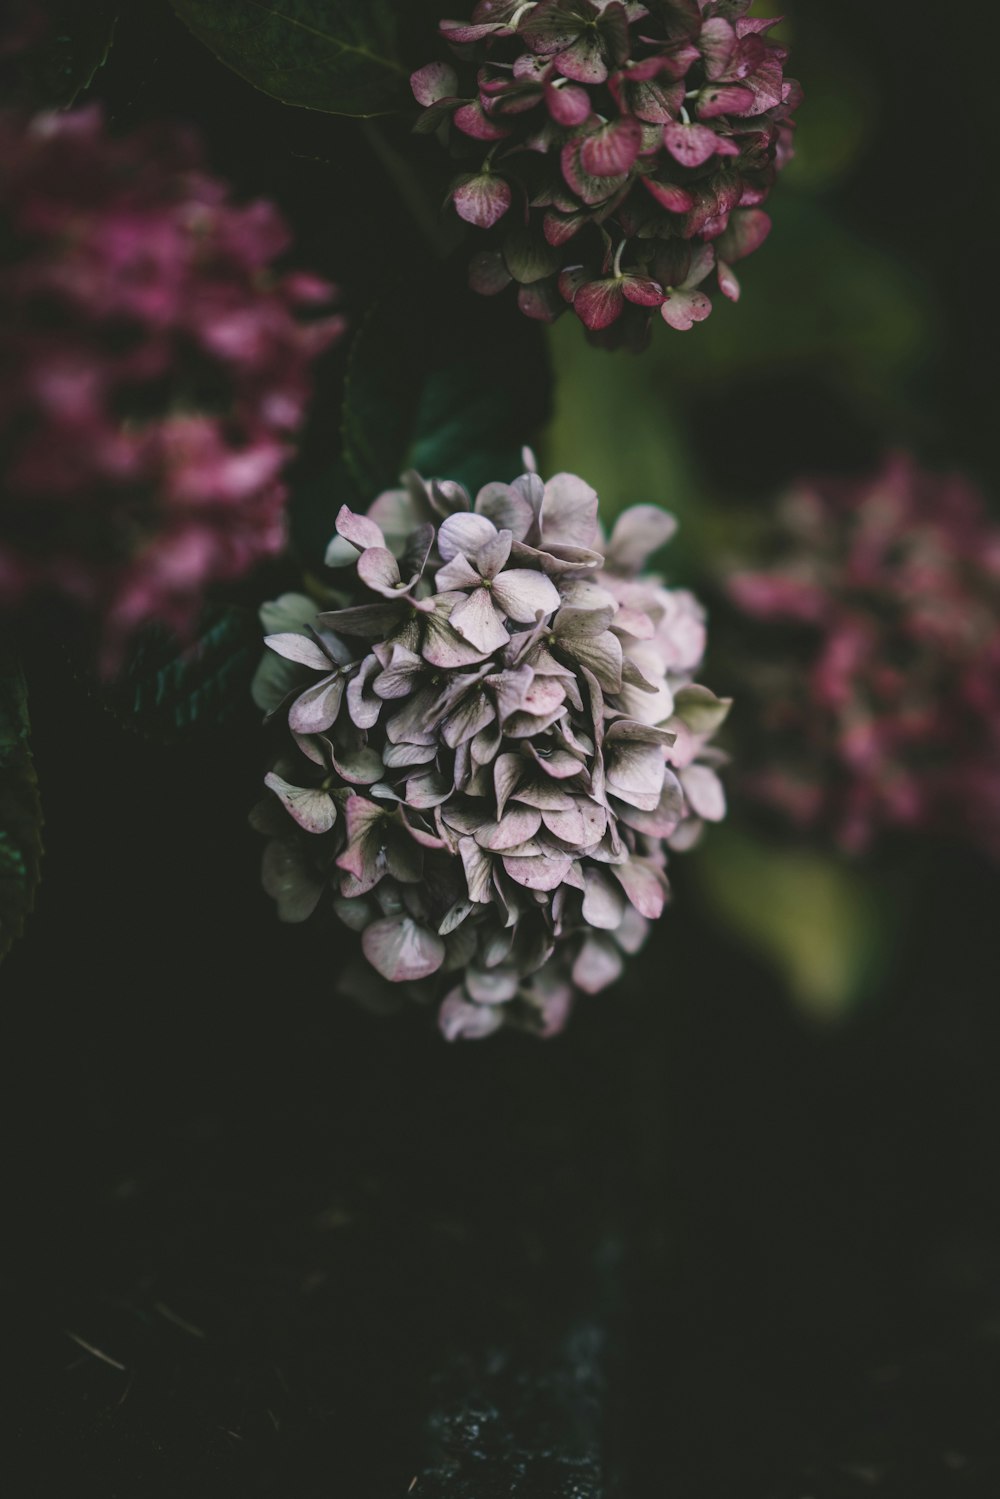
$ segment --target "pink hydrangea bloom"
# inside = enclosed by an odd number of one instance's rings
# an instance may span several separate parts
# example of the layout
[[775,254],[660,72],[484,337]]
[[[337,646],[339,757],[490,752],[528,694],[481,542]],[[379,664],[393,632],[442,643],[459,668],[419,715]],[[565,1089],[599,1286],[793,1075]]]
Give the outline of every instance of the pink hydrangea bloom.
[[710,284],[734,301],[741,295],[733,264],[761,246],[771,224],[762,208],[778,171],[792,155],[792,114],[800,99],[799,85],[783,76],[787,51],[769,35],[777,20],[750,18],[748,0],[478,0],[468,21],[443,20],[439,28],[455,59],[430,63],[412,75],[413,94],[423,108],[416,129],[439,134],[459,163],[449,196],[458,216],[492,237],[471,263],[471,283],[476,291],[493,295],[515,282],[522,312],[549,322],[570,304],[596,342],[643,344],[656,310],[670,327],[685,332],[711,314]]
[[894,456],[875,477],[860,482],[830,481],[801,488],[789,496],[782,513],[779,560],[766,569],[733,572],[727,593],[746,619],[773,627],[754,637],[746,678],[757,699],[758,753],[743,782],[752,794],[801,827],[827,827],[846,851],[861,852],[889,829],[933,830],[972,840],[1000,856],[1000,531],[972,486],[960,476],[926,473],[905,456]]
[[577,993],[596,993],[616,979],[667,901],[666,850],[690,847],[705,823],[722,819],[726,803],[717,770],[724,757],[709,743],[729,704],[693,681],[704,647],[704,613],[692,596],[643,571],[648,558],[674,531],[673,519],[653,505],[626,510],[606,539],[598,521],[596,492],[581,479],[564,472],[544,482],[533,469],[512,483],[489,483],[473,499],[460,485],[408,476],[405,488],[379,496],[365,516],[342,509],[327,562],[351,569],[340,583],[348,607],[323,612],[307,598],[289,594],[263,610],[269,650],[255,684],[258,704],[288,720],[287,749],[266,779],[270,794],[253,819],[269,837],[263,879],[284,920],[305,921],[325,899],[361,937],[368,969],[348,982],[383,1005],[392,990],[436,1006],[447,1038],[482,1037],[509,1023],[548,1036],[563,1028]]
[[328,312],[334,289],[314,276],[275,273],[273,262],[289,247],[289,234],[275,207],[263,201],[234,205],[225,184],[204,172],[197,143],[180,129],[150,129],[121,140],[109,134],[96,107],[26,119],[12,114],[0,115],[0,445],[3,469],[0,503],[0,604],[10,610],[37,598],[67,600],[99,621],[103,665],[114,667],[130,632],[152,618],[183,631],[191,626],[206,586],[236,578],[283,546],[285,490],[280,477],[307,409],[310,359],[341,332],[342,320]]

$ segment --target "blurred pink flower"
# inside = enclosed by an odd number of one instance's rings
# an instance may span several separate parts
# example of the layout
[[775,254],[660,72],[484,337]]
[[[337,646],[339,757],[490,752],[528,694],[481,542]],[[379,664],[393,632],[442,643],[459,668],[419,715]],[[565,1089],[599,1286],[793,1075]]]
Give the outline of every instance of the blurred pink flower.
[[182,632],[191,627],[207,585],[236,578],[283,546],[285,489],[280,477],[309,404],[309,361],[342,333],[343,320],[329,311],[335,289],[315,277],[275,272],[273,262],[289,248],[289,234],[276,208],[264,201],[234,205],[226,184],[204,172],[196,139],[181,128],[150,128],[126,138],[110,136],[96,106],[29,119],[0,114],[0,426],[3,490],[0,500],[0,608],[15,609],[34,599],[62,597],[98,620],[104,669],[114,669],[130,632],[154,618]]
[[[927,474],[906,456],[893,456],[878,475],[865,481],[829,481],[802,488],[788,497],[781,515],[779,559],[766,569],[732,572],[727,594],[745,618],[774,628],[754,636],[745,676],[756,699],[757,754],[745,754],[744,788],[801,827],[828,826],[846,851],[862,852],[889,828],[941,831],[971,840],[1000,856],[1000,531],[972,486],[960,476]],[[742,716],[746,725],[753,710],[748,702]]]

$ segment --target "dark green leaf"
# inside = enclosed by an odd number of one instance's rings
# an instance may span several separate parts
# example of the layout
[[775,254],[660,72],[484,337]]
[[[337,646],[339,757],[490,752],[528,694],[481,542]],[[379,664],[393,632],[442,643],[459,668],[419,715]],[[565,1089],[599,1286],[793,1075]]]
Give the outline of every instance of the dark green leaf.
[[261,632],[253,611],[229,605],[206,610],[198,640],[188,645],[162,627],[149,626],[135,645],[123,670],[107,690],[105,700],[112,711],[146,736],[164,741],[192,732],[222,727],[246,711],[250,700],[250,684],[261,655]]
[[409,104],[408,69],[399,61],[398,7],[389,0],[171,0],[179,17],[224,63],[256,87],[284,103],[330,113],[357,116],[378,115]]
[[340,505],[365,510],[382,490],[396,486],[403,472],[412,467],[426,477],[455,479],[473,492],[491,480],[509,481],[523,471],[522,446],[535,441],[551,410],[551,375],[542,328],[521,316],[509,298],[483,299],[466,292],[453,265],[436,275],[415,277],[376,303],[359,327],[351,350],[342,411],[340,456],[319,474],[293,486],[291,525],[296,550],[309,566],[320,566]]
[[106,60],[111,47],[122,0],[43,0],[37,7],[16,7],[13,22],[16,31],[20,9],[24,31],[24,45],[16,48],[3,83],[3,103],[14,103],[32,109],[71,106],[90,85],[96,73]]
[[40,875],[42,814],[30,744],[30,729],[25,682],[18,662],[0,650],[0,959],[5,955],[13,941],[21,934],[26,918],[31,912]]

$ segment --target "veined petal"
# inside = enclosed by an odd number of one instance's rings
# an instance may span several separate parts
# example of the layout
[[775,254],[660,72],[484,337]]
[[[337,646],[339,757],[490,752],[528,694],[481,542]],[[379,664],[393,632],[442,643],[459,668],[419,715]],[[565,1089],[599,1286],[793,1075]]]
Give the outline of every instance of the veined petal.
[[704,321],[712,312],[712,305],[708,296],[698,290],[669,289],[661,309],[661,315],[665,321],[677,331],[688,331],[697,322]]
[[330,659],[317,643],[310,637],[296,633],[282,633],[266,636],[264,642],[267,647],[286,660],[328,673],[332,664]]
[[591,547],[598,534],[597,518],[598,498],[596,491],[583,480],[573,474],[561,473],[554,476],[546,483],[540,517],[543,544],[556,542],[586,548]]
[[380,527],[369,517],[352,512],[345,504],[338,513],[336,520],[336,530],[340,536],[362,551],[370,547],[385,548],[385,539]]
[[417,924],[410,916],[401,914],[376,921],[366,928],[362,937],[362,946],[365,956],[378,973],[392,982],[411,982],[427,977],[437,971],[445,960],[445,943],[438,934]]
[[479,846],[494,852],[515,848],[534,836],[541,824],[541,814],[536,810],[526,807],[515,807],[503,814],[497,822],[487,823],[476,830],[475,839]]
[[288,724],[294,732],[304,734],[321,733],[332,726],[338,717],[344,692],[344,679],[340,672],[310,687],[295,700],[289,712]]
[[320,788],[304,788],[293,785],[275,772],[271,772],[264,778],[264,784],[273,791],[294,821],[307,832],[321,834],[328,832],[334,825],[337,819],[336,806],[328,792]]
[[461,553],[467,556],[474,556],[482,545],[497,535],[497,529],[489,519],[474,512],[457,512],[445,518],[438,530],[438,549],[443,561],[448,562]]
[[592,868],[585,870],[585,891],[582,908],[583,919],[592,927],[614,931],[620,923],[624,912],[624,901],[621,894],[602,870]]
[[482,576],[472,565],[465,553],[460,552],[437,571],[434,583],[435,589],[438,593],[456,590],[461,591],[480,586],[483,580]]
[[497,613],[489,590],[482,586],[475,589],[453,608],[449,617],[450,626],[478,651],[488,655],[504,647],[509,642],[509,635]]
[[633,856],[623,863],[610,866],[613,874],[619,882],[632,905],[643,916],[651,920],[657,919],[662,913],[668,894],[667,881],[660,871],[647,860]]
[[726,812],[726,800],[723,786],[715,771],[708,766],[696,763],[686,767],[679,772],[679,777],[689,804],[696,815],[708,821],[715,822],[723,819]]
[[511,618],[520,623],[533,623],[539,614],[546,616],[558,608],[560,601],[559,593],[549,578],[542,573],[524,569],[511,569],[497,574],[492,585],[492,594],[500,608]]
[[459,839],[459,852],[464,867],[469,899],[478,904],[488,904],[493,898],[493,862],[489,855],[482,850],[472,837],[467,836]]

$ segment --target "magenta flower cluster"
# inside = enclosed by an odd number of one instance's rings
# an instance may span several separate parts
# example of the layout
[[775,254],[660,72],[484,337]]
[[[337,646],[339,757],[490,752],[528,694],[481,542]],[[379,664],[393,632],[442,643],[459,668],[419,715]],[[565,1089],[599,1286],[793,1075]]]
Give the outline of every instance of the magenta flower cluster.
[[470,284],[487,295],[517,282],[519,307],[529,316],[549,321],[570,306],[598,341],[643,344],[656,308],[671,327],[685,331],[710,314],[709,279],[732,301],[741,293],[733,264],[760,246],[771,224],[762,207],[778,170],[791,155],[792,119],[801,90],[784,76],[785,49],[767,35],[776,21],[749,18],[750,0],[478,0],[470,21],[444,20],[439,26],[457,61],[432,63],[412,75],[413,92],[424,109],[416,129],[439,132],[470,165],[452,183],[449,197],[461,219],[494,234],[495,244],[474,256]]
[[305,596],[287,595],[263,611],[269,650],[255,684],[258,704],[288,721],[287,749],[266,779],[271,795],[254,813],[255,826],[270,835],[263,879],[286,921],[305,920],[326,897],[349,926],[360,931],[375,1002],[393,987],[435,1005],[446,1037],[485,1037],[507,1022],[548,1036],[562,1029],[577,992],[595,993],[616,979],[667,900],[666,850],[690,847],[704,822],[722,818],[726,804],[716,770],[723,756],[709,744],[729,705],[693,680],[706,644],[703,612],[693,596],[643,572],[646,557],[670,537],[674,521],[656,506],[639,506],[622,514],[607,542],[600,531],[595,491],[565,472],[545,482],[531,470],[511,484],[489,483],[473,500],[458,484],[407,477],[404,488],[381,495],[364,516],[342,509],[328,561],[338,567],[353,559],[343,608],[321,609]]
[[273,263],[289,246],[289,235],[275,207],[264,201],[234,205],[226,185],[203,171],[197,144],[183,130],[150,129],[121,140],[110,135],[96,107],[30,119],[0,115],[0,598],[11,608],[37,597],[65,599],[100,621],[104,666],[114,667],[130,631],[152,617],[182,631],[191,625],[206,584],[235,578],[284,545],[282,471],[306,412],[311,358],[340,334],[343,320],[329,312],[334,289],[312,275],[275,273]]
[[735,571],[728,581],[729,596],[747,620],[775,628],[751,634],[746,644],[754,653],[744,672],[748,693],[754,692],[759,735],[756,759],[747,752],[746,790],[799,827],[825,829],[849,852],[861,852],[888,830],[927,830],[969,840],[1000,857],[1000,528],[990,520],[980,497],[965,479],[923,472],[907,457],[894,456],[877,475],[862,482],[830,481],[799,488],[784,503],[778,559],[766,569]]

